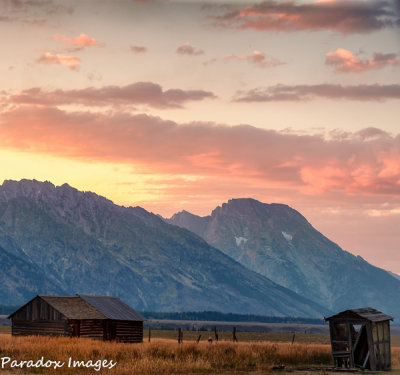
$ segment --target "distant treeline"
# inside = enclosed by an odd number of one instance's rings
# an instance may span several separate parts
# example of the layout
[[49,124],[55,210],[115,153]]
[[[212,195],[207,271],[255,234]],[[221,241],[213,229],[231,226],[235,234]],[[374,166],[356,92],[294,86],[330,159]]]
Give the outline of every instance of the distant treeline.
[[147,319],[183,320],[196,321],[213,321],[236,322],[251,322],[274,323],[290,323],[313,324],[325,324],[324,319],[291,317],[275,317],[256,315],[246,314],[224,313],[214,311],[194,312],[152,312],[142,311],[141,314]]
[[[250,322],[273,323],[288,323],[311,324],[325,324],[324,319],[293,317],[276,317],[248,314],[223,313],[215,311],[193,312],[153,312],[141,311],[140,313],[147,319],[177,320],[200,321],[209,321],[232,322]],[[17,310],[21,306],[12,306],[0,305],[0,315],[8,315]]]
[[0,305],[0,315],[8,315],[12,313],[17,310],[20,306],[12,306]]

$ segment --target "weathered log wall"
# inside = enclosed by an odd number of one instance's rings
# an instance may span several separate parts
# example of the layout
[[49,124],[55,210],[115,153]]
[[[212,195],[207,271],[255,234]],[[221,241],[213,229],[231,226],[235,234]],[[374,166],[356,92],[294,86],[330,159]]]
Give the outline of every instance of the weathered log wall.
[[15,336],[40,335],[59,336],[65,336],[69,334],[68,324],[66,320],[55,320],[49,321],[43,320],[29,321],[21,320],[23,321],[13,319],[12,324],[12,335]]
[[103,340],[104,338],[104,320],[98,320],[92,319],[94,320],[81,320],[80,323],[80,337]]
[[134,343],[143,341],[143,322],[139,321],[116,321],[116,340],[123,342],[130,342]]

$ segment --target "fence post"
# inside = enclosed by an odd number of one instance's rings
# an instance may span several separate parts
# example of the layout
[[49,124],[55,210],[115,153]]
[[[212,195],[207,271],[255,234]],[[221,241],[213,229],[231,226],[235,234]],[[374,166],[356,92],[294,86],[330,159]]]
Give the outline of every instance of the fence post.
[[202,335],[200,333],[196,341],[196,345],[197,344],[199,343]]
[[233,331],[232,334],[233,338],[233,342],[238,342],[238,340],[236,336],[236,327],[233,327]]
[[219,339],[216,326],[215,325],[213,329],[214,331],[215,341],[219,342],[218,341],[218,339]]
[[294,331],[292,338],[291,344],[293,345],[293,344],[295,340],[295,333]]
[[149,326],[148,338],[148,342],[151,342],[151,329]]
[[182,343],[183,339],[183,333],[181,328],[178,328],[178,342],[179,344]]

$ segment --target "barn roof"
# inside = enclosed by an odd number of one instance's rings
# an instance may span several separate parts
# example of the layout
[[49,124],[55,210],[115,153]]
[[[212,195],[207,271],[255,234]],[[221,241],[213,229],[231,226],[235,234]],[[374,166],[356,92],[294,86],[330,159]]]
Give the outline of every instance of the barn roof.
[[27,303],[11,314],[8,318],[12,318],[14,314],[23,308],[36,298],[41,298],[68,319],[75,319],[79,320],[84,319],[107,319],[120,320],[141,321],[145,320],[140,314],[116,297],[92,296],[79,295],[73,296],[52,296],[38,295]]
[[93,307],[77,296],[65,297],[67,296],[38,296],[41,298],[53,307],[67,318],[70,319],[106,319],[107,317],[99,311]]
[[353,309],[344,311],[326,318],[325,317],[325,321],[333,320],[338,319],[361,320],[367,320],[373,322],[380,322],[384,321],[393,320],[393,317],[383,313],[375,309],[368,307],[365,308]]
[[100,312],[110,319],[119,320],[145,321],[144,320],[143,316],[126,304],[123,301],[116,297],[102,296],[98,296],[78,295],[79,297]]

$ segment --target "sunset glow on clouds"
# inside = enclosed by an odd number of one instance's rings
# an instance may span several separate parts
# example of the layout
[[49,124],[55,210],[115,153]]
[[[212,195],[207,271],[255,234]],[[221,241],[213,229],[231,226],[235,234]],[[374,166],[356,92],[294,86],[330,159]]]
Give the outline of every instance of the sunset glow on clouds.
[[367,1],[357,0],[317,1],[301,4],[294,1],[281,1],[267,0],[257,4],[248,6],[244,8],[230,11],[217,18],[222,26],[263,31],[293,32],[307,30],[315,31],[324,30],[332,30],[343,34],[360,33],[368,33],[388,27],[398,27],[398,10],[394,1],[390,2],[375,0]]
[[244,56],[238,55],[233,55],[233,54],[223,57],[223,60],[241,60],[250,62],[261,68],[264,68],[271,67],[284,64],[283,62],[276,59],[268,59],[264,53],[260,51],[254,50],[252,54]]
[[355,56],[352,52],[342,48],[338,48],[335,52],[328,52],[326,55],[326,64],[334,67],[337,72],[346,73],[359,73],[363,72],[367,70],[383,68],[387,66],[395,66],[400,65],[400,58],[394,53],[389,53],[385,54],[377,53],[374,54],[372,59],[360,59]]
[[399,35],[400,5],[395,1],[312,1],[229,1],[223,6],[217,3],[161,1],[69,0],[68,5],[60,0],[40,1],[20,0],[3,2],[0,6],[0,29],[5,37],[0,64],[2,79],[0,94],[0,179],[35,178],[61,184],[66,182],[82,190],[92,190],[123,205],[138,205],[166,216],[183,209],[204,215],[230,198],[251,197],[267,203],[275,202],[288,204],[299,210],[319,230],[347,250],[360,255],[375,264],[400,273],[400,258],[398,254],[400,207],[400,135],[398,126],[400,94]]
[[78,70],[81,63],[81,60],[78,58],[73,56],[69,56],[57,54],[53,54],[49,52],[45,52],[37,61],[38,63],[45,64],[57,64],[65,66],[73,70]]
[[80,35],[74,38],[67,37],[63,35],[54,34],[52,38],[53,40],[63,42],[67,49],[72,50],[79,50],[85,47],[92,46],[100,46],[104,47],[104,43],[100,43],[94,38],[92,38],[87,35],[83,33],[80,34]]
[[24,150],[28,149],[57,156],[122,163],[145,166],[158,173],[172,173],[192,175],[237,175],[246,180],[260,180],[264,183],[280,183],[297,188],[307,194],[321,194],[327,191],[340,191],[346,193],[381,194],[396,195],[400,190],[400,136],[395,137],[375,129],[367,129],[354,134],[344,134],[342,138],[336,134],[335,138],[327,140],[319,136],[309,136],[289,135],[275,131],[259,129],[248,126],[229,127],[221,125],[197,123],[181,124],[146,115],[130,115],[119,113],[109,116],[84,112],[67,112],[52,108],[37,108],[28,106],[2,113],[1,120],[2,147]]

